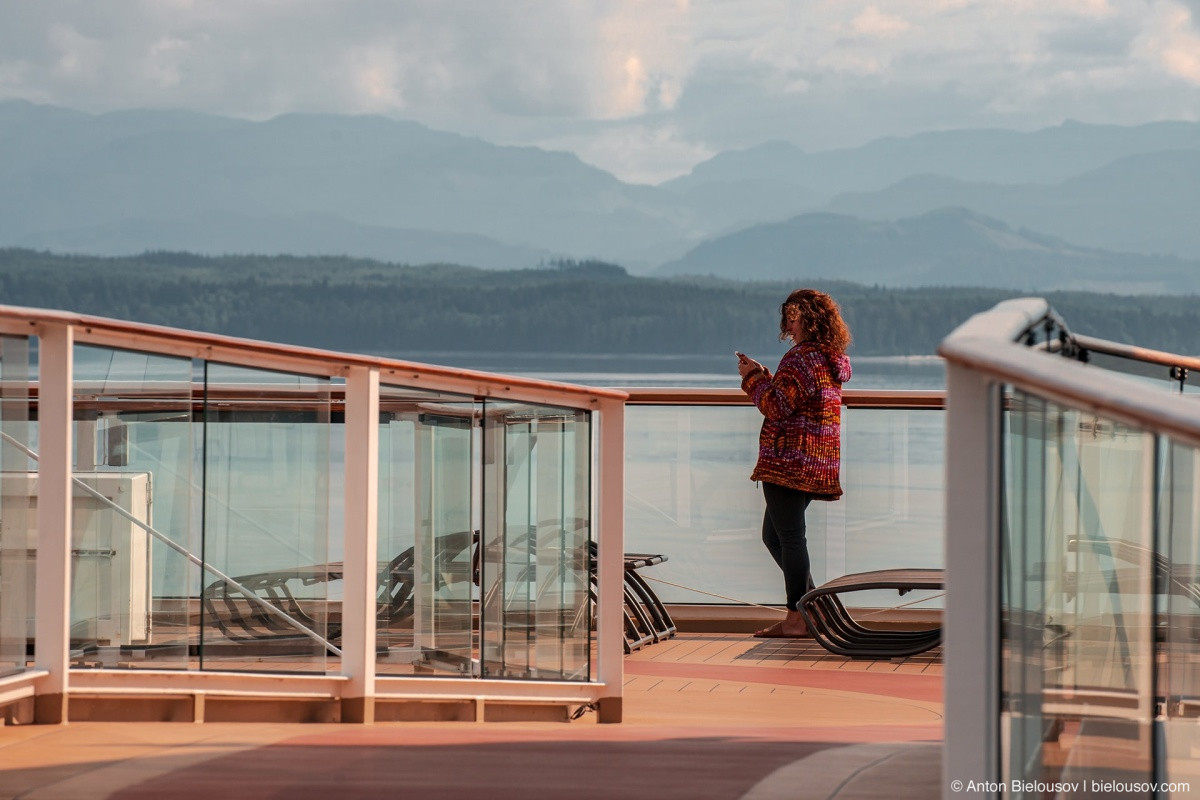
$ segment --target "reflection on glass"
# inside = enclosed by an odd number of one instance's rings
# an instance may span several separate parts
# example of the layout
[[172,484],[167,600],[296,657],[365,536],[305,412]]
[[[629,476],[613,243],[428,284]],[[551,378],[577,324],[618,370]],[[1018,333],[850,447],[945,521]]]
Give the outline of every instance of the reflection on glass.
[[[670,560],[645,572],[648,579],[660,578],[698,591],[654,583],[662,600],[677,603],[725,603],[725,597],[762,604],[782,603],[782,581],[761,540],[763,502],[760,488],[749,480],[756,455],[761,416],[752,406],[632,406],[626,416],[626,550],[664,554]],[[843,410],[842,481],[845,494],[840,502],[811,504],[807,513],[808,540],[816,583],[853,572],[896,567],[942,567],[944,414],[940,411],[862,408]],[[895,593],[880,596],[881,603],[895,604]]]
[[1004,543],[1001,561],[1002,649],[1003,777],[1011,797],[1041,796],[1040,792],[1021,790],[1022,781],[1065,782],[1103,780],[1128,782],[1149,779],[1152,773],[1151,721],[1153,717],[1153,497],[1154,437],[1144,432],[1021,393],[1011,397],[1005,464],[1006,492]]
[[[825,539],[827,580],[845,574],[893,568],[942,568],[944,561],[944,497],[945,413],[939,410],[859,408],[843,410],[842,473],[843,499],[830,507]],[[910,614],[942,607],[942,593],[912,593],[899,600],[895,591],[857,592],[853,599],[858,606],[884,608],[902,605]]]
[[200,553],[196,514],[199,487],[195,477],[192,412],[192,363],[190,359],[79,345],[74,353],[74,431],[75,451],[73,507],[71,644],[75,666],[187,668],[194,640],[199,568],[184,555]]
[[0,336],[0,675],[25,670],[27,662],[27,642],[32,641],[34,626],[34,555],[36,548],[36,516],[33,501],[33,482],[27,476],[36,475],[37,465],[25,452],[34,448],[30,418],[30,390],[32,371],[29,342],[25,337]]
[[481,576],[483,626],[481,648],[482,674],[487,677],[587,680],[590,672],[590,419],[587,413],[569,409],[523,404],[486,403],[484,418],[484,498]]
[[330,563],[331,392],[328,379],[209,364],[205,386],[203,453],[203,554],[207,567],[202,595],[201,668],[219,669],[327,671],[341,624],[330,611],[341,598],[333,594],[340,586],[340,567]]
[[1200,496],[1200,450],[1169,441],[1163,446],[1161,493],[1159,504],[1160,533],[1159,550],[1154,563],[1157,581],[1159,617],[1157,627],[1163,634],[1157,639],[1158,683],[1157,693],[1162,702],[1161,709],[1166,773],[1161,780],[1200,786],[1200,768],[1194,755],[1200,743],[1196,722],[1200,712],[1200,511],[1195,503]]
[[476,480],[473,469],[480,406],[470,398],[384,385],[381,389],[379,527],[379,563],[378,674],[473,675],[477,661],[473,618],[478,597],[473,505]]

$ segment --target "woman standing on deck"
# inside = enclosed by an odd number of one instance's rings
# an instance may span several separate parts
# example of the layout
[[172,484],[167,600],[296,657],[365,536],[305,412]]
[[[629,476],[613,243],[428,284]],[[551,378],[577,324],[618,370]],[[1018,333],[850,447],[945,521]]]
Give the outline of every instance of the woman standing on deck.
[[763,542],[784,575],[787,611],[785,619],[754,634],[759,637],[780,638],[808,636],[807,626],[797,604],[812,584],[804,513],[812,500],[834,501],[840,497],[840,416],[842,384],[851,378],[851,366],[845,352],[852,338],[835,301],[828,294],[807,288],[792,292],[780,308],[780,340],[790,339],[794,345],[782,358],[774,375],[762,364],[738,352],[742,388],[764,417],[759,439],[758,459],[750,479],[761,482],[766,503],[762,534]]

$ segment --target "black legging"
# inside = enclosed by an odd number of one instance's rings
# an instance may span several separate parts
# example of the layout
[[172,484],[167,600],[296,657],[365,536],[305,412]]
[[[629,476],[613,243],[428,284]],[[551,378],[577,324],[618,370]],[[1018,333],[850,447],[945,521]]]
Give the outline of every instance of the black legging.
[[813,587],[810,560],[806,539],[805,511],[813,498],[813,494],[765,482],[762,486],[766,504],[762,533],[762,539],[771,555],[784,574],[787,607],[791,610],[799,610],[799,601],[806,592]]

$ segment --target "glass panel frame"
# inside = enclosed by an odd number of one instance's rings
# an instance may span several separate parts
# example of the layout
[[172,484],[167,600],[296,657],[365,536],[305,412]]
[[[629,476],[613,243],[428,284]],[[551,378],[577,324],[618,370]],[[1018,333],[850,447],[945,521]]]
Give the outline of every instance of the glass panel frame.
[[193,421],[194,360],[188,358],[81,344],[74,347],[74,511],[72,599],[72,650],[76,666],[119,668],[188,669],[194,667],[199,577],[199,484],[196,474],[196,426]]
[[478,469],[480,402],[472,397],[383,384],[380,390],[380,469],[378,557],[380,568],[376,671],[380,675],[418,675],[422,677],[465,677],[478,672],[478,506],[479,478]]
[[340,508],[340,498],[334,501],[332,385],[330,378],[204,362],[202,551],[206,569],[202,592],[199,652],[200,670],[333,672],[341,663],[331,646],[339,636],[340,564],[331,563],[334,507]]
[[481,553],[481,611],[480,676],[489,678],[571,681],[589,681],[592,674],[592,590],[595,576],[592,556],[592,420],[589,412],[545,404],[486,402],[483,407],[484,481]]
[[1200,770],[1193,754],[1200,743],[1196,722],[1200,712],[1200,504],[1200,449],[1164,438],[1162,448],[1159,508],[1159,539],[1155,562],[1158,606],[1156,663],[1159,667],[1156,685],[1161,704],[1158,738],[1163,743],[1158,756],[1158,768],[1163,782],[1200,784]]
[[1155,608],[1153,559],[1158,439],[1153,434],[1015,390],[1011,395],[1004,469],[1006,484],[1001,560],[1001,712],[1002,782],[1006,797],[1042,796],[1035,782],[1072,784],[1078,781],[1150,782],[1155,774],[1153,737]]
[[0,663],[0,676],[24,672],[28,667],[35,622],[34,574],[37,543],[37,524],[32,481],[25,480],[24,476],[37,473],[37,463],[24,451],[36,449],[31,392],[32,381],[36,368],[30,340],[26,337],[0,335]]

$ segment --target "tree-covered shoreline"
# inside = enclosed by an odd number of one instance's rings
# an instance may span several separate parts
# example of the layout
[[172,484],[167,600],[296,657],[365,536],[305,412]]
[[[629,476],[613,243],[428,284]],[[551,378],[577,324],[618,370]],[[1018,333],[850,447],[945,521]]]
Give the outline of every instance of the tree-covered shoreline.
[[[890,288],[831,281],[742,282],[710,278],[651,278],[628,275],[621,267],[595,262],[559,262],[536,269],[501,271],[446,265],[411,266],[340,257],[245,256],[212,257],[159,251],[126,258],[64,255],[20,249],[0,249],[0,303],[40,307],[300,345],[359,352],[448,351],[668,354],[689,356],[774,347],[777,306],[790,289],[807,284],[830,292],[840,304],[854,334],[854,355],[921,355],[933,353],[941,339],[970,316],[1018,293],[997,289],[961,287]],[[1195,296],[1125,296],[1078,292],[1042,293],[1075,331],[1185,355],[1200,351],[1200,303]]]

